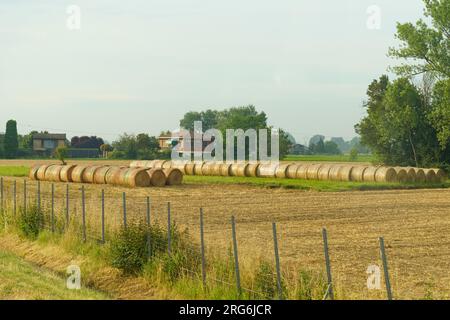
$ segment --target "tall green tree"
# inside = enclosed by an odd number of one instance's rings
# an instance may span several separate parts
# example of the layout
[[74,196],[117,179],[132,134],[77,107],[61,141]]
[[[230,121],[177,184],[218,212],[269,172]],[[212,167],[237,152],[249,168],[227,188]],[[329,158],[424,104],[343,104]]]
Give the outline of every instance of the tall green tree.
[[450,78],[450,0],[424,0],[425,8],[425,16],[431,20],[431,26],[421,19],[415,23],[398,23],[396,36],[401,42],[400,48],[390,48],[389,53],[391,57],[398,58],[406,61],[406,63],[392,68],[397,74],[408,77],[427,72],[430,72],[439,77]]
[[378,80],[373,80],[367,92],[368,100],[365,104],[367,111],[367,116],[362,119],[360,123],[355,126],[356,131],[361,135],[361,142],[371,148],[384,163],[394,165],[429,166],[445,162],[445,154],[440,152],[435,130],[428,120],[427,116],[428,108],[424,105],[420,92],[408,79],[400,78],[391,83],[385,75]]
[[15,120],[9,120],[6,125],[6,128],[4,140],[4,153],[6,158],[13,158],[17,155],[18,145],[18,141],[17,124]]
[[202,127],[203,131],[209,130],[209,129],[217,127],[219,121],[220,113],[219,111],[208,109],[209,110],[198,112],[193,111],[187,112],[184,116],[180,121],[180,127],[190,131],[194,130],[194,125],[195,121],[202,121]]

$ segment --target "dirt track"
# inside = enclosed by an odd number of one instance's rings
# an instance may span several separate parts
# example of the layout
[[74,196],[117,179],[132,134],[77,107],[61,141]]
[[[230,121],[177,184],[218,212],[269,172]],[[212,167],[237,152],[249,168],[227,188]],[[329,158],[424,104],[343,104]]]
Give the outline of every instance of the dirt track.
[[[380,265],[378,242],[379,235],[385,238],[394,294],[398,298],[422,298],[431,295],[435,298],[449,298],[450,292],[450,190],[446,189],[324,193],[277,189],[266,189],[246,186],[202,185],[187,185],[170,188],[130,189],[106,187],[108,220],[112,223],[121,223],[121,192],[127,191],[129,215],[145,215],[145,196],[150,195],[153,208],[152,217],[166,224],[166,202],[171,201],[173,219],[180,225],[188,228],[193,237],[198,239],[199,229],[199,208],[204,207],[206,240],[208,246],[225,253],[231,244],[230,215],[236,215],[240,257],[244,263],[253,261],[260,255],[272,260],[273,253],[271,221],[277,221],[278,227],[281,262],[284,267],[294,265],[306,268],[324,269],[321,229],[325,226],[328,230],[333,274],[339,296],[346,298],[383,298],[384,291],[367,291],[366,286],[366,269],[371,264]],[[92,218],[99,217],[99,196],[102,186],[86,185],[88,213]],[[73,184],[71,188],[72,205],[79,211],[79,185]],[[65,184],[57,184],[57,206],[63,207]],[[42,183],[42,199],[49,198],[49,183]],[[29,183],[29,193],[34,194],[34,181]],[[7,178],[6,185],[13,179]]]

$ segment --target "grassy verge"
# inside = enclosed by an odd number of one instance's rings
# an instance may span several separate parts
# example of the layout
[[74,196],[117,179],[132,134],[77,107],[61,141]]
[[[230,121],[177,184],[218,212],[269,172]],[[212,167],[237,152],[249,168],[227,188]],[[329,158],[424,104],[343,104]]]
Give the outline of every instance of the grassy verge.
[[[79,225],[74,222],[70,227],[53,232],[43,229],[46,222],[41,220],[48,216],[48,212],[41,212],[32,207],[15,216],[6,211],[0,215],[0,250],[12,252],[16,255],[32,259],[41,266],[51,269],[60,274],[64,273],[68,265],[78,265],[81,271],[83,285],[105,292],[113,298],[130,299],[180,298],[191,299],[277,299],[279,294],[274,266],[273,262],[256,257],[251,261],[240,264],[242,293],[238,291],[235,284],[234,260],[230,249],[228,253],[220,256],[208,250],[206,265],[207,282],[205,287],[202,278],[202,268],[200,250],[185,231],[180,232],[174,224],[171,228],[171,247],[168,251],[168,232],[155,223],[149,228],[142,220],[127,224],[127,228],[111,233],[104,245],[94,240],[81,241]],[[322,299],[327,288],[324,273],[311,270],[290,270],[282,270],[282,296],[288,299]],[[31,294],[39,298],[46,298],[39,295],[44,284],[36,281],[36,286],[30,288]],[[10,281],[20,281],[20,274],[9,273]],[[32,282],[36,275],[30,274],[28,282]],[[63,299],[63,294],[55,297]]]
[[31,300],[37,299],[41,300],[54,299],[62,300],[91,299],[108,299],[108,296],[103,293],[91,289],[71,290],[66,288],[66,279],[59,276],[49,271],[27,262],[13,254],[5,251],[0,251],[0,300],[23,299]]
[[325,191],[347,191],[358,190],[362,191],[367,190],[411,189],[428,188],[450,188],[450,181],[435,184],[421,183],[384,183],[352,182],[328,181],[311,180],[291,179],[262,178],[252,177],[226,177],[204,176],[184,176],[184,182],[188,184],[233,184],[248,185],[269,188],[280,188],[306,190]]

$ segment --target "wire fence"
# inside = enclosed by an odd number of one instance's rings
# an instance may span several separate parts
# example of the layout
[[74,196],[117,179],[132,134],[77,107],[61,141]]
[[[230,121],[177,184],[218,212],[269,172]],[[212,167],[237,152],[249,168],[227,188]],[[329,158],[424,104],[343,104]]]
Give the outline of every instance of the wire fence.
[[[103,189],[99,192],[86,192],[85,185],[73,184],[52,183],[43,188],[40,182],[24,180],[5,180],[0,177],[0,212],[10,212],[14,217],[34,206],[44,213],[43,228],[53,233],[63,233],[71,228],[76,231],[79,238],[83,241],[93,241],[101,245],[107,243],[115,233],[126,228],[130,225],[137,222],[144,222],[148,227],[157,226],[166,232],[166,237],[154,239],[148,238],[149,253],[153,250],[166,251],[166,257],[151,256],[156,262],[173,256],[174,234],[172,229],[177,227],[174,221],[172,202],[166,201],[163,210],[160,204],[157,215],[151,198],[147,196],[143,199],[129,198],[126,192],[122,192],[121,196],[107,195]],[[208,247],[205,238],[204,210],[200,207],[198,211],[198,230],[200,242],[183,248],[191,257],[198,257],[198,263],[194,267],[182,265],[181,270],[187,275],[199,279],[205,289],[215,285],[226,286],[236,291],[238,297],[248,297],[258,299],[264,299],[268,297],[267,292],[263,292],[243,281],[242,276],[240,252],[238,244],[237,221],[233,215],[227,224],[231,231],[231,248],[223,267],[228,272],[210,272],[213,256],[210,244]],[[272,267],[267,270],[263,270],[261,276],[273,280],[276,285],[276,293],[272,296],[279,299],[287,299],[284,285],[290,281],[280,261],[278,232],[276,222],[272,222],[273,257],[269,259]],[[326,285],[322,299],[335,299],[334,286],[329,251],[327,229],[322,229],[323,247],[323,262],[326,273]],[[386,295],[388,299],[393,299],[387,256],[385,251],[384,238],[379,238],[380,257],[382,261]]]

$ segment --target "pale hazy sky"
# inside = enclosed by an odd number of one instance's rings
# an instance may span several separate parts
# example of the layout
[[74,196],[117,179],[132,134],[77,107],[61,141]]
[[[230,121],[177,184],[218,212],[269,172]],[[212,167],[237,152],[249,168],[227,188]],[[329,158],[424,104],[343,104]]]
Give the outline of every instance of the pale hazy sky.
[[[158,134],[161,130],[175,128],[186,111],[252,104],[267,113],[270,124],[288,130],[301,144],[315,133],[350,138],[355,135],[353,126],[364,114],[362,107],[366,89],[371,80],[380,76],[393,61],[386,56],[388,47],[397,44],[394,37],[396,21],[414,21],[422,16],[423,6],[421,0],[283,0],[279,1],[251,0],[70,0],[0,0],[0,132],[8,119],[17,119],[20,134],[36,129],[67,133],[69,137],[84,134],[101,136],[110,141],[122,132]],[[81,30],[71,30],[66,27],[67,7],[73,4],[81,8]],[[367,7],[377,5],[381,10],[381,28],[373,31],[367,28]]]

